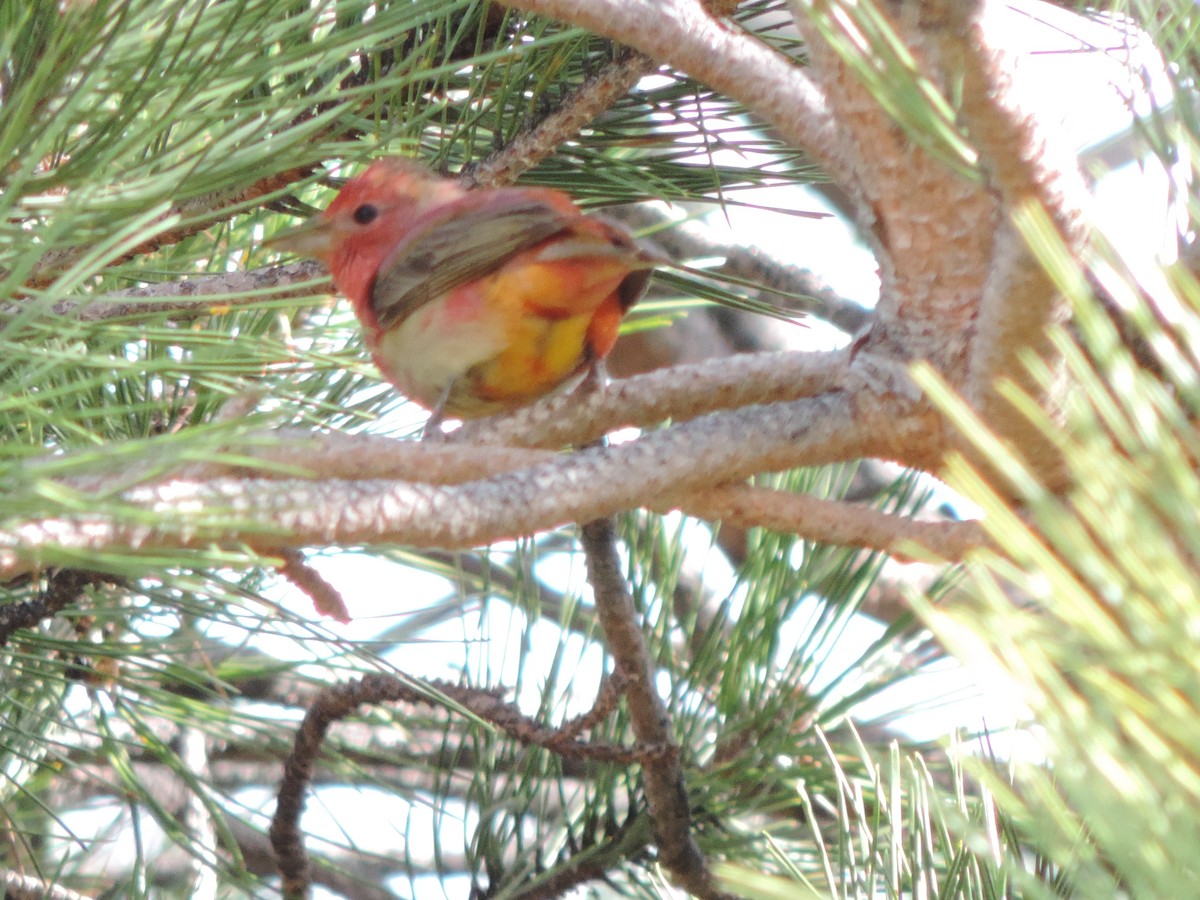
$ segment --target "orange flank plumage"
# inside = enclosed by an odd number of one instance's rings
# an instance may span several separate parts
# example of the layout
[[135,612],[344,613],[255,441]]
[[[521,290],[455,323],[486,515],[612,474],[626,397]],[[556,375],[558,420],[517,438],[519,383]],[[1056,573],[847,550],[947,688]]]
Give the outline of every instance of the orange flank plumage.
[[604,358],[614,345],[622,316],[640,298],[654,263],[623,228],[599,218],[584,216],[567,195],[547,188],[467,189],[408,160],[385,157],[346,184],[325,212],[271,243],[326,262],[338,290],[351,301],[364,330],[367,345],[381,372],[409,397],[440,415],[470,418],[520,406],[564,384]]

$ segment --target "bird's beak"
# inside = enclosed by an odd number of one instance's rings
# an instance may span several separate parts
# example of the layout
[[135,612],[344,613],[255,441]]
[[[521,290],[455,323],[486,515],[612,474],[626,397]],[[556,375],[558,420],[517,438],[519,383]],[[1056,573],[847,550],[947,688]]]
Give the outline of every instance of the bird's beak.
[[264,242],[263,246],[318,260],[328,265],[332,256],[334,233],[333,223],[320,215],[315,215],[301,224],[278,233]]

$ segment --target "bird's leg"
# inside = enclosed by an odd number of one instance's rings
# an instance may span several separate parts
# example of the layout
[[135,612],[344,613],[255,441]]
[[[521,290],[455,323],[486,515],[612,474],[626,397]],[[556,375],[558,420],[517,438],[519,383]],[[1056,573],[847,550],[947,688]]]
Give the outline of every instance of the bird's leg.
[[445,417],[445,408],[450,396],[454,383],[451,379],[443,390],[429,417],[423,427],[422,440],[434,442],[444,440],[446,433],[440,428]]
[[[603,391],[608,381],[607,369],[602,358],[592,358],[583,378],[573,392],[585,396],[593,392]],[[575,446],[578,451],[596,447],[607,447],[609,442],[607,434],[602,434],[584,444]]]
[[603,390],[609,379],[606,367],[603,359],[598,358],[590,360],[584,376],[575,390],[582,394]]

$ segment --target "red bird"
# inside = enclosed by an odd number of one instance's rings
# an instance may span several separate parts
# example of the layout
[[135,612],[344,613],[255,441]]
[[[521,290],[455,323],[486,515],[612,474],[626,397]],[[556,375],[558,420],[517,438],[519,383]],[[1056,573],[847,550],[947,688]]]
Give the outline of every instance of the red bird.
[[613,347],[622,317],[640,297],[656,262],[621,226],[584,215],[566,194],[553,189],[526,187],[469,190],[453,180],[437,176],[410,159],[382,158],[346,184],[328,208],[308,222],[273,239],[270,244],[324,261],[338,290],[350,300],[363,327],[366,343],[380,371],[407,396],[434,412],[428,427],[436,428],[443,414],[461,418],[478,417],[526,404],[598,365]]

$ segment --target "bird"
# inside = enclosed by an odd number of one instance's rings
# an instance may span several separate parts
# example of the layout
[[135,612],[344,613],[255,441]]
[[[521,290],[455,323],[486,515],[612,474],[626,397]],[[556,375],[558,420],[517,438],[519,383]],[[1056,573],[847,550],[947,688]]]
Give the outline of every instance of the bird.
[[350,301],[364,332],[365,344],[380,372],[404,395],[432,412],[424,432],[439,431],[444,416],[467,420],[517,408],[590,374],[602,379],[602,362],[614,346],[623,317],[641,297],[659,260],[618,223],[582,212],[569,195],[556,189],[530,186],[468,188],[458,179],[438,175],[410,157],[381,157],[344,185],[328,207],[302,224],[271,238],[268,245],[322,261],[329,270],[336,289]]

